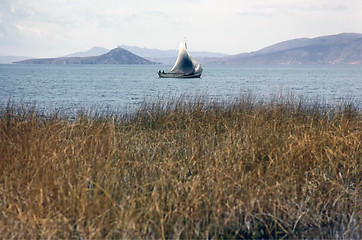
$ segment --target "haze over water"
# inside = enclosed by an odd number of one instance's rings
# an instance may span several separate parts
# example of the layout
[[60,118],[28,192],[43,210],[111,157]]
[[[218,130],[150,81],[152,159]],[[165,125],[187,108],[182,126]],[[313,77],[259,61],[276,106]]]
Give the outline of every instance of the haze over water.
[[273,97],[281,95],[293,95],[297,100],[300,96],[309,101],[316,101],[332,105],[351,101],[361,108],[362,78],[362,66],[357,65],[339,66],[330,65],[316,66],[204,66],[204,73],[200,79],[162,79],[157,77],[157,71],[161,69],[170,69],[172,66],[155,65],[13,65],[0,65],[0,87],[1,105],[6,105],[10,98],[12,102],[34,105],[41,111],[59,111],[73,113],[80,109],[118,112],[131,111],[140,106],[144,101],[167,100],[181,96],[191,97],[200,96],[209,100],[231,100],[250,93],[260,100],[269,100]]

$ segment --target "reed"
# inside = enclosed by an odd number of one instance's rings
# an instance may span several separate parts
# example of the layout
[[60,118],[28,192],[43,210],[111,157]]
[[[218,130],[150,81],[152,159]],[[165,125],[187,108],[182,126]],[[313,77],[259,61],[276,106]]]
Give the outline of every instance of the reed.
[[180,98],[146,104],[132,114],[96,114],[81,112],[73,119],[60,113],[42,115],[31,107],[19,107],[12,103],[0,109],[0,236],[5,239],[12,238],[147,238],[193,238],[361,238],[361,150],[362,128],[360,110],[351,104],[330,107],[287,99],[275,99],[268,102],[258,102],[250,96],[229,102],[211,102],[200,98],[190,99]]

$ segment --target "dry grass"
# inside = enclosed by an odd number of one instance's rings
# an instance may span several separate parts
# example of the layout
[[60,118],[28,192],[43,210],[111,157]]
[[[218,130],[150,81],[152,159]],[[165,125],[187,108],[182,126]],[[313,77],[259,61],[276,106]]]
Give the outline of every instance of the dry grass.
[[6,238],[176,238],[361,238],[361,150],[362,128],[360,111],[349,105],[326,109],[319,106],[278,100],[267,103],[257,103],[251,98],[245,98],[229,103],[212,103],[198,99],[190,101],[181,98],[171,101],[146,105],[130,116],[81,113],[73,120],[56,113],[43,116],[31,108],[14,107],[10,104],[0,110],[0,237]]

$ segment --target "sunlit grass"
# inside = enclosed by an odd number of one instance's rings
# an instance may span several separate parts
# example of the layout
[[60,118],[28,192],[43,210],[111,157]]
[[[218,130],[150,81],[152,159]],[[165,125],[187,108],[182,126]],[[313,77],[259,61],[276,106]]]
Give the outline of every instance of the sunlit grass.
[[33,108],[22,108],[10,103],[0,110],[0,236],[5,239],[12,238],[133,238],[295,238],[361,238],[361,150],[362,128],[360,111],[351,104],[329,107],[286,99],[278,99],[267,102],[256,102],[251,96],[230,102],[209,102],[200,98],[189,100],[183,98],[146,104],[133,114],[91,114],[81,111],[73,120],[59,113],[42,115]]

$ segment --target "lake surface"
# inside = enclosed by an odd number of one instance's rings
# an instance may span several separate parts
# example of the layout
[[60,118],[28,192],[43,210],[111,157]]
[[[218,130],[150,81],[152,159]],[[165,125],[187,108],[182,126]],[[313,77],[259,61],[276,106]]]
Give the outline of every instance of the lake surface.
[[155,65],[25,65],[11,64],[9,65],[0,65],[0,104],[5,106],[10,98],[13,102],[34,105],[39,109],[45,111],[63,111],[72,113],[79,109],[89,109],[119,111],[131,111],[139,106],[145,101],[153,101],[157,99],[168,99],[181,96],[200,96],[212,100],[229,100],[250,93],[260,100],[267,100],[274,96],[291,94],[298,98],[302,95],[304,99],[315,100],[332,105],[352,100],[357,106],[361,107],[362,93],[362,65],[340,66],[205,66],[201,79],[160,79],[157,74],[158,70],[168,70],[173,66]]

